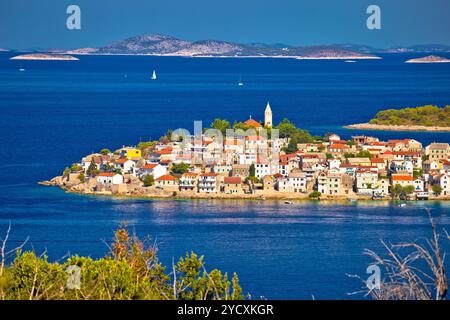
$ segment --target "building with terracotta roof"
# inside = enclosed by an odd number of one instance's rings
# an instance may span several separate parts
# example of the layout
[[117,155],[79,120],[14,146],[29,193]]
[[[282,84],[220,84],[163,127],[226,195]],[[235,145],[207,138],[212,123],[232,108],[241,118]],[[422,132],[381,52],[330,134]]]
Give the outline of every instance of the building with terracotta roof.
[[223,182],[222,191],[226,194],[242,194],[243,192],[242,183],[242,179],[239,177],[225,177]]
[[392,186],[399,185],[403,187],[409,186],[413,186],[414,182],[414,179],[412,175],[406,174],[392,174],[391,177],[391,184]]
[[158,163],[150,163],[146,164],[142,167],[136,170],[136,175],[141,178],[146,177],[144,176],[150,175],[155,179],[156,179],[167,174],[167,168]]
[[167,174],[165,175],[158,177],[160,178],[155,179],[155,185],[160,188],[167,190],[178,190],[178,184],[179,186],[178,180],[177,178],[171,175]]
[[197,183],[199,174],[197,173],[191,172],[187,172],[183,174],[180,176],[179,187],[181,191],[194,191],[197,187]]
[[123,182],[123,176],[117,173],[106,172],[102,172],[97,175],[97,182],[102,185],[115,185],[122,184]]
[[251,118],[251,115],[250,117],[246,122],[245,120],[244,124],[250,127],[257,128],[262,128],[262,127],[261,123],[258,122]]

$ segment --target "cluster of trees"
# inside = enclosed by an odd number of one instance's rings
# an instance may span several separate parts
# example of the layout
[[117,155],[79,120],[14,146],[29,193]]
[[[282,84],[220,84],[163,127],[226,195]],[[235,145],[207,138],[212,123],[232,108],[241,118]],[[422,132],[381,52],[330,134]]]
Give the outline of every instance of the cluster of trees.
[[[227,274],[215,269],[209,272],[206,270],[203,256],[198,256],[194,253],[187,254],[169,268],[162,265],[158,260],[156,247],[147,244],[129,233],[126,228],[122,227],[116,231],[110,254],[100,259],[93,259],[89,257],[71,256],[64,262],[50,262],[45,254],[37,256],[35,252],[29,251],[22,252],[19,248],[13,261],[8,266],[5,262],[5,251],[2,250],[0,269],[0,300],[48,300],[52,299],[89,300],[122,300],[141,299],[164,300],[235,300],[244,298],[236,273],[230,280]],[[73,286],[66,286],[70,280],[69,268],[74,266],[79,267],[80,272],[79,285]]]
[[374,118],[368,123],[383,125],[411,125],[434,126],[439,126],[446,127],[450,126],[450,106],[448,105],[443,108],[439,108],[438,106],[426,105],[427,106],[415,107],[417,108],[392,109],[385,110],[378,112]]
[[402,186],[399,184],[397,184],[391,187],[391,195],[394,197],[398,197],[400,196],[413,194],[414,190],[414,186],[410,185],[406,186]]
[[[312,136],[307,130],[303,130],[298,128],[288,119],[284,118],[280,123],[273,128],[279,130],[279,138],[290,138],[290,144],[283,150],[287,153],[292,153],[298,151],[297,144],[300,143],[306,143],[324,139],[319,136]],[[235,130],[240,129],[245,131],[252,128],[244,123],[235,121],[232,126],[230,122],[224,119],[216,118],[211,124],[211,128],[221,131],[223,135],[226,135],[226,129],[233,129]],[[271,135],[271,128],[265,128],[269,138]]]

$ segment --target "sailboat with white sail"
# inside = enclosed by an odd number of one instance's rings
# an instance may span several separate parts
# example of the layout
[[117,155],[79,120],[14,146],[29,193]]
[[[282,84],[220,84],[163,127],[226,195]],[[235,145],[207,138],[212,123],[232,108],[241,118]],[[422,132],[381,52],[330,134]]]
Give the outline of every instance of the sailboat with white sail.
[[157,79],[156,72],[154,69],[151,77],[151,80],[156,80]]

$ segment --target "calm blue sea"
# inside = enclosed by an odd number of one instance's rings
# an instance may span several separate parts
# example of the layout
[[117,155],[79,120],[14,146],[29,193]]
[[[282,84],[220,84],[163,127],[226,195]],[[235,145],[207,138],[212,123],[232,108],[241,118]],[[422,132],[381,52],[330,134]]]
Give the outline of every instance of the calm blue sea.
[[[156,139],[169,128],[193,129],[193,120],[203,120],[206,126],[217,116],[231,120],[262,119],[266,102],[270,100],[276,123],[286,117],[315,134],[337,132],[345,138],[357,133],[374,134],[383,139],[410,137],[427,144],[434,141],[450,142],[450,133],[355,132],[343,129],[341,125],[368,121],[379,109],[427,104],[450,105],[450,64],[403,64],[404,60],[418,55],[384,55],[383,60],[348,63],[341,61],[300,61],[288,59],[230,59],[111,56],[81,56],[79,61],[9,61],[10,53],[0,53],[0,234],[5,231],[9,222],[13,224],[12,245],[30,237],[29,244],[38,252],[46,251],[53,261],[69,252],[98,257],[105,254],[115,227],[125,220],[140,236],[150,236],[159,244],[161,260],[166,264],[190,250],[206,255],[207,267],[238,273],[244,290],[255,298],[320,299],[355,298],[346,294],[359,289],[359,282],[347,277],[346,273],[364,275],[369,259],[361,253],[366,248],[380,250],[380,239],[395,242],[419,239],[430,234],[425,208],[430,208],[440,226],[450,228],[450,203],[412,203],[402,209],[390,202],[331,203],[300,202],[290,206],[274,201],[259,202],[255,201],[125,200],[65,194],[58,189],[38,186],[36,182],[58,175],[63,168],[90,152],[106,147],[113,149],[142,140]],[[149,81],[153,69],[157,69],[158,81]],[[236,86],[239,78],[246,84],[242,87]]]

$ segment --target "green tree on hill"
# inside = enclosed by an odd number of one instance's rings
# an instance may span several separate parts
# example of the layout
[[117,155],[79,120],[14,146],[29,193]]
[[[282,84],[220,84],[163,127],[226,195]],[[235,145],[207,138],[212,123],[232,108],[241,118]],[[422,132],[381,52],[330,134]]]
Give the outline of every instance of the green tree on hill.
[[181,163],[175,164],[174,163],[171,169],[171,172],[174,174],[182,174],[186,172],[188,172],[190,165],[186,163],[182,162]]
[[230,122],[226,121],[228,120],[216,118],[211,124],[211,128],[218,130],[222,133],[223,137],[224,136],[226,135],[226,130],[231,128]]
[[148,174],[149,175],[145,175],[144,179],[143,177],[143,182],[145,187],[153,186],[154,184],[154,178],[153,176]]

